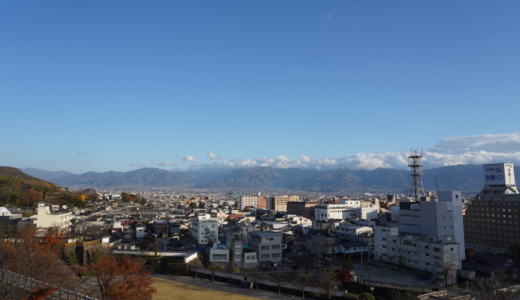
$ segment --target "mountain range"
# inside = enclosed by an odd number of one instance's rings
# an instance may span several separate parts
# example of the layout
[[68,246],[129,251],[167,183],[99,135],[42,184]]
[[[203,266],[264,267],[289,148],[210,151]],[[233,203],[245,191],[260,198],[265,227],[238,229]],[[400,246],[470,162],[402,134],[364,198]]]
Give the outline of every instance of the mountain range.
[[[334,170],[315,170],[291,168],[281,169],[266,167],[255,167],[250,168],[220,171],[170,171],[154,168],[146,168],[125,172],[110,171],[101,173],[89,172],[77,175],[62,171],[52,172],[35,169],[22,169],[26,174],[72,189],[92,188],[99,189],[126,189],[157,188],[186,190],[195,189],[228,191],[241,190],[259,191],[274,190],[287,190],[332,193],[407,193],[411,190],[412,180],[408,170],[400,170],[379,168],[374,170],[352,170],[343,168]],[[460,190],[467,193],[476,193],[484,186],[483,169],[481,165],[456,165],[424,170],[423,185],[426,190]]]

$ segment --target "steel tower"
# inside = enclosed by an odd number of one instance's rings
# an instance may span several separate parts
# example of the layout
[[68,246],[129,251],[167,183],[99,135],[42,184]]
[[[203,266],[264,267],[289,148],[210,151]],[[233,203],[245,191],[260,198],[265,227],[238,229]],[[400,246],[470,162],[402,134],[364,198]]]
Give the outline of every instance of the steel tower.
[[412,150],[408,158],[409,163],[408,165],[411,169],[412,173],[410,175],[412,178],[412,194],[415,200],[415,201],[419,201],[421,196],[425,196],[425,194],[422,182],[422,178],[423,174],[421,171],[421,167],[424,166],[420,163],[422,156],[422,150],[420,153],[416,150]]

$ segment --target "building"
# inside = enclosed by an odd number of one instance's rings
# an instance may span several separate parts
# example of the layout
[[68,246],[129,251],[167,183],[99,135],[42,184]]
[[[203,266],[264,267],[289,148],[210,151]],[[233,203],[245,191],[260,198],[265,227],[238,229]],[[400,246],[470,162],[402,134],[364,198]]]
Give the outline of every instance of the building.
[[421,198],[429,201],[407,202],[401,202],[399,206],[399,214],[398,219],[399,233],[404,234],[414,234],[459,243],[459,257],[465,260],[465,242],[463,225],[462,206],[462,197],[460,191],[438,191],[438,199],[426,197]]
[[278,233],[266,231],[255,231],[249,233],[249,240],[251,248],[257,252],[258,263],[263,265],[276,266],[281,263],[282,259],[282,239],[283,235],[282,233]]
[[276,196],[272,197],[268,197],[267,200],[267,209],[277,211],[286,212],[287,210],[287,203],[293,201],[297,201],[301,200],[299,196]]
[[484,165],[484,173],[485,185],[483,188],[469,204],[466,209],[464,219],[464,229],[466,240],[466,247],[477,252],[494,253],[505,253],[511,246],[519,244],[517,237],[520,236],[520,195],[517,189],[514,174],[514,164],[499,163]]
[[345,204],[325,204],[319,205],[314,207],[314,213],[315,211],[314,220],[325,221],[331,219],[356,219],[361,217],[361,207],[353,207],[349,205]]
[[459,256],[459,243],[451,241],[442,240],[432,237],[408,234],[399,234],[398,226],[391,226],[384,225],[375,227],[375,246],[374,259],[401,266],[432,273],[434,278],[440,279],[444,277],[444,273],[448,275],[447,280],[448,284],[452,284],[456,283],[456,271],[461,268],[461,259]]
[[238,206],[240,210],[244,210],[247,207],[251,207],[258,208],[259,196],[241,196],[239,199],[239,206]]
[[43,203],[39,203],[36,218],[34,221],[37,229],[56,228],[60,230],[68,230],[71,224],[72,214],[71,212],[65,213],[61,213],[57,210],[59,210],[59,206],[55,207],[51,210],[51,206],[46,205]]
[[314,217],[314,207],[321,204],[318,202],[310,202],[296,201],[292,201],[287,203],[287,213],[289,214],[293,214],[304,217],[310,219]]
[[376,226],[374,232],[374,259],[432,273],[437,278],[444,278],[449,283],[456,283],[456,270],[461,269],[461,261],[465,258],[464,235],[462,217],[462,199],[460,191],[440,191],[437,199],[431,195],[422,197],[421,201],[403,202],[395,209],[397,224]]
[[197,243],[201,245],[205,245],[211,242],[215,242],[218,240],[219,224],[218,220],[214,219],[208,214],[203,214],[196,217],[193,221],[190,228],[190,232],[192,236],[197,242]]
[[224,244],[214,243],[212,247],[209,252],[209,262],[212,263],[218,264],[224,266],[228,266],[228,265],[230,261],[230,249],[225,245]]

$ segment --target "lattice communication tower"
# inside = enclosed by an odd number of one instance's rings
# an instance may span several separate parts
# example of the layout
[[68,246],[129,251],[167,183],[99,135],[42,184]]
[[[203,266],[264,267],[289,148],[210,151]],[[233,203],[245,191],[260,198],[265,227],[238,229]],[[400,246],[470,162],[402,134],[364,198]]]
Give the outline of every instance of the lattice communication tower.
[[422,151],[418,152],[417,150],[412,150],[408,158],[409,163],[408,165],[411,169],[412,173],[410,175],[412,178],[412,194],[415,201],[419,201],[421,196],[425,196],[425,194],[422,182],[422,178],[423,174],[421,171],[422,163],[421,165]]

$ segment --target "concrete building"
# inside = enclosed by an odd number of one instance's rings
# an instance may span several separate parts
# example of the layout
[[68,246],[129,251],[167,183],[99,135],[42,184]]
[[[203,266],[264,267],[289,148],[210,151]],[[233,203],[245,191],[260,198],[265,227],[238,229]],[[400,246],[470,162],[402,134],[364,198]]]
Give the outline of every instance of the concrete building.
[[60,230],[68,230],[71,224],[72,214],[71,212],[65,213],[61,213],[57,211],[57,209],[51,211],[51,207],[43,203],[39,203],[36,218],[34,221],[37,229],[56,228]]
[[505,253],[511,246],[519,244],[517,239],[520,234],[520,195],[517,189],[514,174],[514,164],[499,163],[484,165],[484,173],[485,185],[483,188],[469,204],[466,209],[464,219],[464,228],[466,239],[466,247],[478,252],[493,253]]
[[275,196],[273,197],[268,197],[267,200],[267,209],[273,210],[276,211],[286,212],[287,210],[287,203],[293,201],[299,201],[301,197],[297,196]]
[[461,262],[465,257],[464,236],[462,216],[462,198],[460,191],[443,191],[438,193],[438,199],[433,196],[423,197],[421,201],[409,202],[401,202],[394,212],[398,224],[376,226],[374,232],[374,259],[432,273],[438,278],[443,278],[445,273],[449,269],[447,281],[451,283],[456,283],[456,270],[461,269]]
[[436,238],[442,240],[459,243],[459,255],[460,259],[465,259],[465,243],[462,210],[462,197],[460,191],[438,191],[438,199],[431,198],[430,201],[408,202],[401,202],[399,208],[399,215],[398,219],[399,231],[402,234],[414,234],[423,236]]
[[224,244],[214,243],[212,247],[209,252],[209,262],[218,264],[224,266],[228,266],[228,265],[230,261],[230,249],[225,245]]
[[444,272],[448,273],[447,284],[452,284],[456,283],[456,271],[461,268],[461,259],[459,256],[459,243],[411,234],[399,234],[398,226],[387,226],[384,225],[375,227],[375,244],[374,259],[431,273],[435,278],[442,279]]
[[302,216],[309,219],[314,218],[314,207],[321,204],[318,202],[310,202],[296,201],[292,201],[287,203],[287,213],[290,214],[294,214],[300,216]]
[[314,217],[315,220],[325,221],[331,219],[338,219],[342,220],[347,219],[356,219],[361,217],[361,207],[354,207],[344,204],[324,204],[320,205],[314,207],[315,214]]
[[203,214],[196,217],[193,221],[190,228],[190,232],[192,236],[197,242],[197,243],[201,245],[205,245],[211,242],[215,242],[218,240],[219,224],[218,220],[214,219],[208,214]]
[[265,231],[255,231],[249,233],[251,249],[254,249],[257,253],[258,262],[263,265],[269,265],[276,266],[281,263],[282,259],[282,240],[283,234]]
[[250,207],[257,208],[258,206],[258,201],[259,196],[241,196],[239,199],[239,206],[238,206],[240,210],[244,210],[246,207]]

